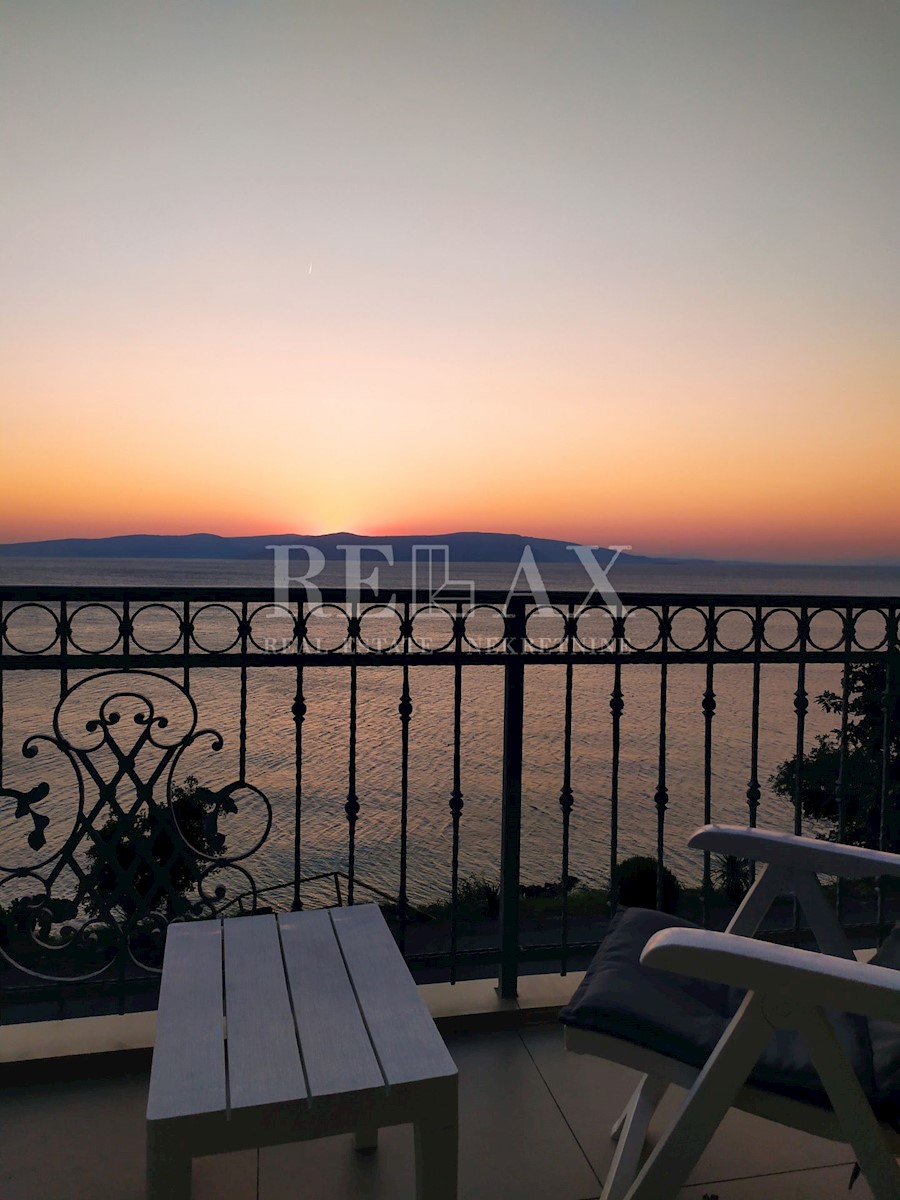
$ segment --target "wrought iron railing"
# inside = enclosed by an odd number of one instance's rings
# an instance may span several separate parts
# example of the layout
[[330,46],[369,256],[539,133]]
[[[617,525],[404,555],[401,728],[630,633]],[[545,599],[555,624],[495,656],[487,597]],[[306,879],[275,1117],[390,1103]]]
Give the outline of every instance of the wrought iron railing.
[[[262,588],[0,587],[0,940],[3,1019],[82,996],[112,995],[119,1006],[156,985],[167,923],[211,915],[377,898],[412,966],[454,979],[467,972],[497,970],[503,994],[514,994],[518,972],[549,961],[563,971],[596,945],[605,908],[616,905],[623,849],[647,849],[655,860],[655,901],[665,902],[668,863],[691,875],[697,914],[715,920],[718,864],[683,856],[684,830],[715,817],[757,823],[772,766],[794,753],[793,806],[766,799],[765,822],[804,829],[803,779],[817,735],[838,723],[834,800],[839,834],[854,811],[853,668],[877,668],[882,722],[875,819],[881,845],[892,844],[897,781],[898,600],[878,597],[623,594],[612,611],[597,597],[555,592],[542,610],[529,596],[490,592],[423,605],[401,592],[389,604],[326,591],[314,606],[300,593],[277,606]],[[574,867],[598,897],[597,910],[585,919],[571,873]],[[825,717],[809,699],[831,687],[837,718]],[[465,899],[480,887],[488,901],[479,921],[466,910]],[[724,718],[730,731],[722,748],[714,731]],[[878,890],[877,922],[885,921],[884,893]],[[669,791],[677,758],[676,803]]]

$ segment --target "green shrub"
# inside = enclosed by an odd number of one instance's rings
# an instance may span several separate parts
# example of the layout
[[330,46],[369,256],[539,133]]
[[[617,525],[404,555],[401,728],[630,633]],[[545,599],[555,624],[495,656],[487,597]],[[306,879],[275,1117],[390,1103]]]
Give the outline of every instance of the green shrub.
[[[657,861],[654,857],[637,855],[624,860],[618,866],[618,903],[622,905],[649,908],[657,908]],[[677,911],[682,886],[672,871],[663,867],[662,911],[673,914]]]
[[752,884],[752,865],[750,860],[732,855],[716,855],[712,865],[711,876],[713,884],[722,891],[730,902],[737,904],[741,902]]
[[463,919],[494,919],[499,915],[500,899],[499,884],[483,875],[472,875],[459,880],[457,893],[458,903],[458,915]]

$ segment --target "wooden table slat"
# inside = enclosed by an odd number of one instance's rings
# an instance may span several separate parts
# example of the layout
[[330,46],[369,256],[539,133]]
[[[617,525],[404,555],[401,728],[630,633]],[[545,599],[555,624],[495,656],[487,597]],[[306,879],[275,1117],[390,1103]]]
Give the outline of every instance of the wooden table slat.
[[357,997],[386,1079],[390,1085],[456,1074],[456,1067],[421,998],[399,950],[377,906],[365,905],[330,910],[331,917]]
[[384,1079],[365,1027],[328,911],[280,914],[278,921],[287,973],[311,1096],[340,1094],[384,1086]]
[[227,1027],[227,1062],[231,1109],[303,1099],[307,1093],[288,992],[275,917],[267,916],[224,919],[225,1004]]
[[226,1105],[226,1078],[223,1011],[222,958],[222,929],[220,920],[195,923],[174,923],[168,930],[156,1025],[156,1033],[147,1114],[148,1120],[222,1111]]

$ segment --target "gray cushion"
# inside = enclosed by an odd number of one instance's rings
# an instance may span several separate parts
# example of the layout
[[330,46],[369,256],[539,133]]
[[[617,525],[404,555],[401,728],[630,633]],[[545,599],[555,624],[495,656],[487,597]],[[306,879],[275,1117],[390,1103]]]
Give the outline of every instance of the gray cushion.
[[[900,1024],[883,1020],[870,1019],[868,1023],[873,1056],[875,1087],[878,1098],[889,1103],[894,1110],[900,1107]],[[898,924],[882,945],[872,961],[879,966],[900,970],[900,924]]]
[[[620,908],[610,925],[605,938],[569,1004],[559,1014],[563,1023],[612,1035],[698,1068],[704,1064],[736,1011],[745,993],[741,990],[643,966],[639,960],[645,944],[654,933],[666,928],[699,928],[692,923],[660,912],[635,908]],[[755,1084],[822,1105],[829,1102],[800,1035],[792,1030],[778,1030],[774,1035],[750,1077]],[[852,1015],[831,1012],[827,1014],[869,1097],[874,1094],[872,1054],[866,1020]]]

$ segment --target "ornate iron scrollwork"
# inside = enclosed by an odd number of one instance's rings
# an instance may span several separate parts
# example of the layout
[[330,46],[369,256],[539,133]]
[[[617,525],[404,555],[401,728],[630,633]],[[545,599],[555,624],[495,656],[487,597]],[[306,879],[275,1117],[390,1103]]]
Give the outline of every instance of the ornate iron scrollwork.
[[[29,975],[56,981],[86,981],[116,969],[125,976],[160,971],[166,927],[173,920],[197,919],[223,911],[257,911],[258,895],[255,881],[243,861],[256,853],[269,836],[273,810],[267,796],[241,778],[216,788],[201,785],[193,773],[185,774],[185,752],[199,746],[217,754],[225,744],[217,730],[199,727],[198,707],[189,692],[165,675],[150,671],[112,671],[92,674],[68,689],[54,708],[51,734],[32,734],[21,748],[26,760],[53,752],[58,755],[57,769],[29,788],[0,790],[0,819],[7,801],[15,802],[13,833],[20,819],[30,823],[19,863],[0,862],[0,953],[12,966]],[[229,844],[228,820],[248,798],[258,808],[259,828],[251,845],[237,852]]]

